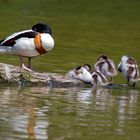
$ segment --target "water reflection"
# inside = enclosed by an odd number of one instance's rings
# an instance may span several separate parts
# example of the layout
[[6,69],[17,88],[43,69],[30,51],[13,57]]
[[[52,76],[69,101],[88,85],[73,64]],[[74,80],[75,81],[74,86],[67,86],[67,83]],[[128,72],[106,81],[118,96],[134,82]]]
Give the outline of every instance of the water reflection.
[[110,109],[111,106],[112,108],[114,101],[114,100],[110,90],[105,88],[98,88],[96,91],[94,96],[95,96],[94,108],[97,110],[103,111],[107,112],[106,111]]
[[[28,98],[29,96],[24,95],[24,90],[16,89],[7,88],[3,90],[2,89],[0,96],[1,96],[0,103],[2,108],[1,109],[0,125],[4,120],[6,123],[6,125],[2,126],[0,126],[6,128],[6,131],[10,131],[9,130],[13,132],[12,137],[16,139],[17,138],[22,139],[26,138],[33,139],[48,139],[47,136],[47,132],[48,122],[46,116],[44,119],[43,116],[47,115],[43,113],[47,110],[46,109],[45,107],[38,107],[38,101],[34,98],[32,97]],[[30,91],[27,93],[26,91],[27,95],[29,93],[30,95]],[[10,137],[12,136],[8,135],[9,138],[12,138]],[[7,124],[8,122],[8,126],[9,128],[7,128]],[[7,137],[7,135],[4,135],[4,137]],[[1,132],[4,133],[6,132]]]
[[[123,89],[113,89],[99,88],[95,91],[90,88],[81,89],[77,88],[63,89],[53,89],[45,87],[41,88],[34,87],[32,88],[12,88],[8,87],[6,88],[1,88],[0,93],[0,137],[4,138],[21,139],[41,140],[54,139],[77,138],[81,139],[86,138],[92,139],[92,137],[99,137],[99,135],[108,135],[116,137],[117,136],[123,136],[128,135],[127,130],[134,132],[139,128],[135,126],[140,118],[139,117],[137,109],[139,105],[138,101],[139,99],[139,90]],[[83,137],[83,133],[85,134]]]
[[119,96],[118,99],[118,110],[117,108],[118,112],[117,111],[118,115],[118,118],[117,116],[118,122],[118,129],[117,127],[116,131],[118,134],[122,134],[126,133],[125,129],[124,129],[126,126],[126,122],[127,124],[129,120],[130,124],[133,120],[134,119],[135,119],[136,112],[136,108],[138,95],[139,92],[136,90],[130,90],[129,89],[128,94]]

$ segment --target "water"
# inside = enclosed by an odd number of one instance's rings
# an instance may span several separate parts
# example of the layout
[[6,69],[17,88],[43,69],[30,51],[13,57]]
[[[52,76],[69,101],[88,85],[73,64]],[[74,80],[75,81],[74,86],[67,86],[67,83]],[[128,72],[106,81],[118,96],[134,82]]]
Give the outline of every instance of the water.
[[1,88],[0,93],[0,139],[5,140],[23,140],[30,139],[45,140],[49,139],[56,140],[78,139],[76,140],[93,139],[110,139],[129,140],[133,139],[137,140],[140,139],[140,134],[138,133],[140,129],[139,124],[140,115],[139,106],[140,97],[139,95],[139,91],[135,89],[110,89],[100,88],[96,91],[94,91],[90,88],[82,89],[75,88],[69,89],[49,89],[44,87],[40,88],[17,88],[8,87],[4,88]]
[[[96,92],[91,88],[86,88],[82,89],[78,88],[64,89],[59,88],[55,89],[44,87],[26,87],[22,88],[16,87],[9,87],[6,85],[0,85],[0,140],[87,140],[102,140],[100,139],[108,140],[140,140],[140,110],[140,83],[138,83],[135,89],[129,88],[119,88],[109,89],[99,88]],[[47,23],[51,26],[53,35],[55,42],[55,46],[53,50],[47,54],[33,59],[33,69],[42,72],[54,72],[64,74],[69,70],[79,65],[82,65],[88,62],[93,68],[93,65],[100,54],[105,54],[114,60],[116,66],[117,66],[122,55],[129,55],[134,57],[137,61],[138,65],[140,64],[139,46],[140,34],[140,15],[140,2],[136,0],[113,0],[87,0],[24,0],[0,0],[0,7],[1,18],[0,27],[0,39],[1,39],[15,32],[30,28],[33,25],[39,22]],[[0,55],[0,62],[16,65],[19,65],[18,57],[7,55]],[[126,83],[125,79],[119,74],[114,79],[114,83]],[[8,67],[5,67],[7,77],[10,77]]]

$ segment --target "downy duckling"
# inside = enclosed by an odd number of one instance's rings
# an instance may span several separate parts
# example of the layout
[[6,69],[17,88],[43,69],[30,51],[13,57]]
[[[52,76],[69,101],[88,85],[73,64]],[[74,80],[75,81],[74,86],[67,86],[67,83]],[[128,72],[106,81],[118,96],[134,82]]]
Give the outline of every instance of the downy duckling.
[[80,66],[76,68],[76,72],[77,74],[75,78],[76,79],[78,79],[86,83],[90,84],[92,81],[93,80],[92,77],[91,73],[89,71],[88,72],[86,68],[82,66],[83,67]]
[[136,83],[139,79],[140,80],[139,76],[139,72],[137,64],[135,60],[131,57],[126,56],[122,56],[121,61],[118,66],[118,69],[126,79],[127,81],[128,86],[131,82],[132,84],[132,85],[134,88]]
[[[79,67],[81,67],[83,66],[79,66],[75,68],[70,70],[70,71],[67,72],[65,76],[71,78],[75,78],[75,77],[77,74],[77,70],[75,70]],[[84,64],[83,67],[86,68],[86,70],[90,72],[91,70],[91,66],[88,64]]]
[[93,81],[92,82],[93,88],[96,88],[98,86],[105,86],[109,84],[109,83],[106,77],[99,71],[94,71],[92,74]]
[[[87,65],[81,66],[78,66],[78,67],[69,71],[66,75],[66,77],[72,78],[73,79],[77,79],[82,81],[86,83],[91,83],[92,81],[92,76],[90,72],[88,70],[92,69],[90,67],[90,65],[85,64]],[[84,66],[85,66],[87,67],[85,68]]]
[[113,77],[117,75],[117,71],[115,67],[115,65],[113,61],[114,60],[109,59],[107,56],[103,55],[101,55],[97,60],[97,61],[94,66],[94,68],[96,71],[100,71],[103,75],[106,75],[104,76],[108,79],[109,78],[111,78],[111,82],[113,82]]

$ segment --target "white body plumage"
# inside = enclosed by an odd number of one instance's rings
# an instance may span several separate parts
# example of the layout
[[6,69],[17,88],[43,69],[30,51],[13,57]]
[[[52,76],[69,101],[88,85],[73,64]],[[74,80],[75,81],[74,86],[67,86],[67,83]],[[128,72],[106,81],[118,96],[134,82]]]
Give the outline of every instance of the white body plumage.
[[[20,38],[16,40],[15,39],[15,44],[12,46],[5,46],[1,45],[0,48],[0,53],[10,54],[22,56],[27,57],[35,57],[41,54],[36,50],[34,40],[36,38],[32,38],[22,37]],[[51,50],[52,48],[53,50],[54,45],[54,41],[50,34],[45,33],[41,33],[43,34],[40,34],[40,41],[42,42],[42,46],[46,51],[46,52]],[[8,37],[2,42],[0,43],[3,44],[7,41],[21,34],[26,33],[32,32],[34,30],[25,30],[27,31],[23,31],[21,32],[15,33],[12,35]]]

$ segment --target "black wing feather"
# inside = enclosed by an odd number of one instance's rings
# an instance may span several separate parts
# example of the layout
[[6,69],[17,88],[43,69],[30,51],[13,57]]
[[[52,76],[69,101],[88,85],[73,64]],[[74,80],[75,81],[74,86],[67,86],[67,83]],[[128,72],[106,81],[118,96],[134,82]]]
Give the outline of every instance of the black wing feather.
[[[0,41],[0,45],[5,46],[12,46],[17,42],[15,41],[21,38],[34,38],[36,36],[37,32],[32,31],[28,32],[22,33],[14,37],[9,39],[10,40],[4,41],[6,39],[4,39]],[[3,43],[2,44],[2,42],[3,42]]]
[[37,32],[30,31],[32,32],[28,32],[22,33],[14,37],[14,41],[15,40],[19,39],[23,37],[28,38],[34,38],[36,36]]

